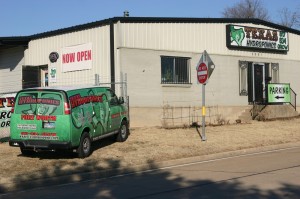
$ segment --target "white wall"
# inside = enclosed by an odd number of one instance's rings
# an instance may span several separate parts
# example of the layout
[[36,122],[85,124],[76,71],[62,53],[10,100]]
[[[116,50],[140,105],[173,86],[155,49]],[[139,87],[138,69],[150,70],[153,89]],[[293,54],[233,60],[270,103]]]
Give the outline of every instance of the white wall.
[[[30,41],[28,49],[25,53],[25,65],[37,66],[42,65],[46,65],[56,67],[57,71],[57,85],[62,84],[68,85],[77,84],[93,84],[95,81],[95,74],[100,74],[100,81],[105,82],[110,82],[110,50],[109,29],[109,25],[105,26],[94,28],[78,31],[75,31],[71,33],[61,34],[49,37],[42,38]],[[92,69],[90,70],[75,71],[63,73],[61,67],[62,53],[62,48],[75,45],[84,44],[87,43],[92,43]],[[49,60],[49,54],[52,52],[59,52],[60,57],[56,63],[51,64]]]
[[[127,72],[128,76],[128,93],[130,97],[131,105],[135,107],[158,107],[162,106],[164,102],[188,102],[185,104],[196,105],[201,102],[202,86],[197,83],[196,72],[196,67],[201,55],[193,53],[182,53],[166,51],[159,51],[123,48],[121,50],[122,70]],[[210,55],[215,64],[216,68],[206,86],[206,97],[207,105],[247,105],[247,99],[239,96],[238,73],[238,59],[233,59],[229,57]],[[191,57],[191,85],[165,85],[161,84],[161,56],[164,55],[186,57]]]
[[[202,54],[165,51],[144,50],[140,49],[120,48],[121,60],[121,67],[122,71],[126,71],[128,76],[128,94],[130,97],[131,106],[136,107],[161,107],[164,102],[182,102],[186,101],[188,105],[193,105],[201,103],[202,97],[202,85],[197,83],[196,72],[196,66]],[[299,62],[293,61],[278,60],[255,57],[243,57],[225,56],[210,54],[210,56],[216,66],[214,71],[206,86],[206,102],[207,106],[243,106],[248,105],[248,96],[239,96],[239,66],[238,61],[243,60],[268,63],[279,63],[280,69],[280,82],[285,83],[290,83],[296,93],[300,93],[299,81],[298,74],[300,74]],[[191,85],[172,85],[168,86],[161,84],[161,61],[159,57],[163,55],[187,57],[191,57]]]

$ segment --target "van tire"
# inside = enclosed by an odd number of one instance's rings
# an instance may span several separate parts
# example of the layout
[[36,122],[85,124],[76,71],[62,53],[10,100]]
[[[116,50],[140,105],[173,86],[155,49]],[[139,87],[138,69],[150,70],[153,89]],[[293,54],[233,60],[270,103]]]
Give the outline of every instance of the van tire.
[[81,137],[80,144],[77,150],[78,156],[79,158],[83,158],[88,157],[91,153],[91,140],[89,134],[86,132],[85,131]]
[[129,133],[128,125],[126,121],[122,121],[121,125],[119,129],[119,131],[117,135],[116,141],[119,142],[123,142],[127,140]]
[[33,156],[36,152],[32,150],[23,148],[24,147],[20,147],[20,150],[23,156]]

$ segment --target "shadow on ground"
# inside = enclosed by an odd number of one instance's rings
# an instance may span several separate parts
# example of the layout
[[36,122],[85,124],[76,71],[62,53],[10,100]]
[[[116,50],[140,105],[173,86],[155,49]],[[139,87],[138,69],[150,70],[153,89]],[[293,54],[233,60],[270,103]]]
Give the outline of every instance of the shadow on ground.
[[[27,158],[44,159],[62,160],[67,159],[74,159],[75,163],[78,156],[78,154],[72,151],[64,150],[58,150],[57,152],[49,151],[39,151],[39,152],[29,156],[27,156]],[[106,138],[98,142],[93,142],[92,145],[92,153],[97,150],[102,150],[100,149],[106,147],[115,143],[115,140],[111,138]],[[23,156],[21,153],[17,156]]]
[[[68,170],[60,170],[64,165],[58,163],[52,170],[42,170],[36,173],[16,176],[14,180],[16,190],[28,190],[24,192],[13,191],[1,196],[0,198],[19,198],[23,199],[30,198],[42,198],[46,195],[50,198],[107,198],[181,198],[229,198],[233,199],[238,198],[256,198],[271,199],[287,198],[291,199],[300,197],[300,186],[289,184],[281,184],[280,188],[274,191],[265,191],[261,190],[256,187],[247,187],[239,182],[239,178],[220,181],[201,180],[197,181],[188,180],[181,176],[172,174],[166,170],[155,170],[159,167],[149,159],[148,165],[146,165],[138,170],[146,170],[153,169],[152,171],[144,172],[134,172],[137,170],[130,168],[120,168],[121,163],[120,160],[107,159],[103,160],[91,160],[87,158],[82,166],[76,163],[75,158],[72,167]],[[96,166],[100,161],[105,161],[110,167],[115,169],[109,170]],[[0,186],[0,193],[4,193],[8,190],[3,186]],[[90,171],[87,173],[78,173],[75,171]],[[70,185],[60,186],[53,186],[67,183]],[[119,178],[110,176],[123,175]],[[47,187],[42,189],[35,189],[40,187]],[[83,183],[75,183],[82,181],[86,181]],[[199,172],[201,171],[201,167],[199,167]]]

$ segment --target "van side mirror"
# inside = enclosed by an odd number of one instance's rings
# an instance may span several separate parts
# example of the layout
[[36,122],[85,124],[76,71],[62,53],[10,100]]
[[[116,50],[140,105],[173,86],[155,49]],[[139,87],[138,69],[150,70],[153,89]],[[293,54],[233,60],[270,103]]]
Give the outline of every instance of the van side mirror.
[[124,98],[123,97],[119,97],[118,102],[119,100],[119,104],[124,104]]

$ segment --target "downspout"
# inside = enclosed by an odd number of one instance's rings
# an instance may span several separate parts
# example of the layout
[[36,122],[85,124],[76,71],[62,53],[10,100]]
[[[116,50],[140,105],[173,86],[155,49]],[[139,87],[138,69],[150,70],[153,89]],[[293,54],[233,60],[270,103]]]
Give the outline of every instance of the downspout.
[[110,21],[110,57],[111,73],[111,88],[114,92],[115,90],[115,53],[114,48],[115,50],[114,43],[114,22],[112,21]]

